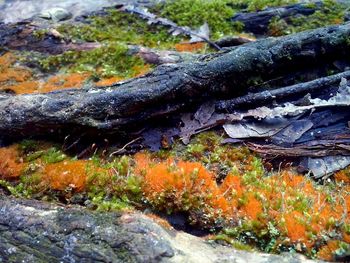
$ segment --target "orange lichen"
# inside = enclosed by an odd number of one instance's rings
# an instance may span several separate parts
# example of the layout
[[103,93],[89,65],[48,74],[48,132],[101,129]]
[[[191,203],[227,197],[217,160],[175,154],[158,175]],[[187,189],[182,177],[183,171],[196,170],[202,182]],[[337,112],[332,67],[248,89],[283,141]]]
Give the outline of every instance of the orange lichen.
[[17,94],[28,94],[37,92],[37,91],[39,87],[39,82],[35,81],[24,81],[26,82],[22,82],[11,85],[6,85],[1,88],[4,90],[10,90],[16,93]]
[[73,74],[63,74],[50,77],[38,90],[38,92],[43,93],[51,92],[52,91],[65,89],[72,88],[81,88],[83,85],[85,81],[87,81],[89,74],[75,73],[71,73]]
[[13,65],[15,64],[16,58],[13,54],[8,52],[1,56],[0,57],[0,84],[4,85],[7,84],[11,84],[15,82],[23,82],[29,80],[32,76],[32,72],[29,70],[25,68]]
[[50,77],[45,81],[40,80],[34,77],[32,71],[24,67],[15,64],[17,57],[11,53],[7,53],[0,57],[0,82],[1,90],[9,91],[13,91],[17,94],[44,93],[62,89],[73,88],[77,88],[82,87],[85,81],[89,78],[89,74],[83,73],[60,74]]
[[108,78],[106,79],[102,79],[95,83],[95,85],[99,87],[102,86],[108,86],[118,82],[124,79],[125,78],[115,76],[115,77]]
[[197,42],[193,43],[179,43],[175,45],[175,49],[179,52],[193,52],[201,50],[205,48],[206,44],[203,42]]
[[327,242],[327,244],[320,249],[317,254],[317,257],[324,260],[328,261],[332,261],[333,259],[334,252],[339,248],[339,241],[337,240],[331,240]]
[[142,65],[136,65],[132,67],[132,69],[134,72],[133,77],[139,77],[144,75],[150,71],[151,70],[151,66],[149,64],[146,64]]
[[9,52],[6,53],[1,56],[0,57],[0,72],[6,69],[12,65],[16,60],[16,59],[15,55]]
[[13,145],[9,147],[0,148],[0,178],[7,179],[15,179],[19,177],[26,166],[24,163],[22,158],[20,158],[19,153],[17,147],[17,145]]
[[76,191],[81,191],[85,188],[87,177],[87,162],[82,160],[78,160],[74,161],[67,161],[45,165],[43,171],[43,180],[49,184],[52,189],[57,190],[65,190],[69,188]]

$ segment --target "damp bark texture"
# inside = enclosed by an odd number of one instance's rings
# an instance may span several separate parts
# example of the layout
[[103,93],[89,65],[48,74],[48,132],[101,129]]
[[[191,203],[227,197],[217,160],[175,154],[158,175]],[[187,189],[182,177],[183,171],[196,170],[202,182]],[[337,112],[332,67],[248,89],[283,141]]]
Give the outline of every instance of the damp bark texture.
[[218,53],[204,56],[194,61],[168,65],[162,65],[156,68],[153,72],[141,77],[99,89],[73,89],[41,94],[20,95],[16,96],[4,95],[0,97],[0,137],[37,134],[45,134],[62,129],[90,129],[108,131],[122,130],[127,125],[133,123],[167,115],[176,111],[202,103],[207,100],[220,99],[228,99],[244,95],[256,80],[263,82],[283,76],[287,73],[321,65],[349,56],[350,23],[345,25],[327,27],[279,38],[271,38],[247,44]]

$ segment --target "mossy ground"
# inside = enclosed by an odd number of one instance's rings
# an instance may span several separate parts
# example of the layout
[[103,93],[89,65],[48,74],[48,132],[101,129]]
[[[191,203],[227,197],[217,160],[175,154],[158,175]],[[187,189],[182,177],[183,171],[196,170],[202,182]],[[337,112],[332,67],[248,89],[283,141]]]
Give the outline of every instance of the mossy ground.
[[224,241],[239,249],[257,249],[267,252],[298,251],[311,257],[331,260],[335,253],[345,253],[349,247],[350,237],[350,174],[349,169],[336,173],[332,180],[317,182],[290,169],[268,172],[264,167],[264,161],[246,148],[220,144],[222,138],[214,133],[203,133],[198,136],[187,146],[177,143],[170,149],[165,149],[156,153],[141,152],[134,155],[126,155],[106,160],[95,156],[87,160],[78,160],[65,154],[59,150],[59,145],[53,146],[46,143],[27,141],[0,150],[0,157],[3,161],[0,167],[0,186],[15,196],[80,204],[96,210],[107,211],[125,209],[149,209],[155,213],[165,213],[170,215],[179,213],[187,215],[187,222],[196,228],[205,229],[212,232],[210,239]]
[[[85,23],[64,23],[54,26],[56,31],[60,33],[61,37],[74,43],[91,42],[99,43],[100,47],[91,50],[81,51],[67,51],[63,54],[48,56],[33,52],[22,54],[18,53],[17,57],[8,53],[0,57],[0,76],[1,90],[11,91],[17,94],[39,92],[47,92],[61,88],[74,88],[91,85],[108,85],[124,79],[142,75],[151,70],[153,66],[146,64],[138,55],[131,55],[128,45],[134,45],[160,49],[171,49],[179,51],[200,52],[213,52],[205,43],[188,44],[188,36],[179,35],[174,36],[168,32],[168,28],[161,25],[151,25],[141,18],[134,14],[125,13],[116,9],[110,9],[103,15],[90,16]],[[202,0],[181,0],[155,6],[150,10],[162,17],[167,18],[182,26],[186,26],[195,29],[207,22],[209,26],[212,41],[225,36],[238,34],[245,29],[238,23],[232,23],[230,19],[234,14],[243,10],[254,11],[269,7],[295,3],[295,0],[256,0],[252,1],[242,0],[214,0],[210,1]],[[345,8],[333,0],[325,0],[323,7],[312,15],[307,17],[299,16],[287,22],[277,17],[273,18],[270,23],[270,35],[277,35],[288,34],[331,24],[338,24],[344,21]],[[35,75],[31,69],[17,65],[16,60],[26,64],[35,65],[47,76],[55,76],[43,78]],[[33,34],[39,39],[44,38],[50,31],[39,29]]]
[[[239,249],[257,249],[268,252],[297,251],[313,257],[331,260],[335,253],[345,253],[350,242],[350,168],[335,174],[331,181],[317,182],[292,170],[269,172],[264,168],[264,161],[244,147],[221,146],[221,137],[209,132],[198,136],[187,146],[177,143],[170,149],[164,149],[156,153],[141,152],[135,155],[127,155],[106,160],[95,156],[87,160],[79,160],[62,152],[59,145],[33,141],[27,141],[5,148],[0,148],[0,187],[15,196],[79,204],[98,210],[106,211],[125,209],[151,209],[154,213],[185,214],[189,223],[196,227],[212,231],[211,240],[224,241]],[[127,45],[131,44],[162,49],[175,49],[179,51],[206,52],[211,50],[204,43],[188,44],[188,37],[170,35],[165,27],[150,25],[136,16],[113,10],[102,16],[91,17],[86,24],[61,24],[57,29],[65,38],[77,42],[100,42],[102,47],[88,51],[69,51],[61,55],[45,57],[34,54],[35,61],[45,73],[39,76],[32,70],[17,63],[22,54],[6,53],[0,57],[0,90],[18,94],[53,91],[64,88],[78,88],[87,85],[108,85],[121,80],[143,74],[152,68],[139,58],[129,54]],[[180,25],[196,28],[206,22],[210,25],[212,40],[244,30],[241,25],[231,23],[229,19],[235,13],[244,9],[251,11],[259,10],[269,6],[288,4],[296,2],[292,0],[227,0],[223,1],[179,0],[167,5],[155,7],[152,11],[172,20]],[[333,1],[327,0],[324,8],[310,17],[300,17],[287,24],[278,18],[271,21],[270,30],[271,35],[286,34],[330,24],[336,24],[343,21],[344,12]],[[41,37],[47,32],[37,31],[37,38]]]

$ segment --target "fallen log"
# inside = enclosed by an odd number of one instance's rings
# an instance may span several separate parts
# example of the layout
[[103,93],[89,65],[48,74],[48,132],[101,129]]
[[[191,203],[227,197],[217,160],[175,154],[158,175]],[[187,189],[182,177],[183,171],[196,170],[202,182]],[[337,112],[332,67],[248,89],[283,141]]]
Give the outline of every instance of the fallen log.
[[291,96],[300,95],[310,93],[330,86],[341,82],[342,78],[349,79],[350,77],[350,70],[330,76],[321,78],[312,81],[301,83],[296,84],[291,86],[279,88],[271,90],[267,90],[257,93],[253,93],[243,96],[229,100],[225,100],[216,102],[216,109],[219,111],[232,111],[239,106],[243,106],[254,105],[254,106],[261,105],[265,103],[269,103],[273,100],[276,100],[290,97]]
[[66,129],[70,131],[75,128],[79,131],[93,130],[114,131],[124,129],[125,125],[137,123],[172,113],[190,107],[195,107],[207,100],[237,97],[239,95],[246,93],[247,88],[251,85],[250,79],[270,80],[289,72],[327,64],[349,55],[348,40],[350,36],[350,25],[332,26],[279,38],[262,40],[217,53],[204,56],[192,62],[188,62],[171,65],[163,65],[145,76],[107,87],[96,89],[73,89],[42,94],[23,95],[15,96],[5,95],[0,98],[0,137],[45,134]]

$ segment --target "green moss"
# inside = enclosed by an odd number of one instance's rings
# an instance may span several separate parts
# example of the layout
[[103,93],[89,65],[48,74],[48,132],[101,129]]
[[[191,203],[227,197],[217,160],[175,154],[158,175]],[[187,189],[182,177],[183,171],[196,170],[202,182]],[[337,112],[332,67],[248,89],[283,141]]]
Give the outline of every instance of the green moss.
[[168,28],[162,26],[150,25],[147,22],[136,15],[125,13],[113,9],[108,11],[107,15],[91,17],[88,24],[76,25],[62,24],[57,30],[65,36],[74,39],[75,41],[102,42],[102,43],[109,42],[115,42],[125,44],[132,44],[153,47],[171,47],[182,39],[176,36],[172,36],[168,31]]
[[244,3],[248,5],[247,8],[250,11],[256,11],[264,9],[268,7],[272,7],[279,6],[294,4],[298,2],[298,0],[238,0],[239,3]]
[[187,26],[193,29],[197,28],[207,22],[211,31],[211,39],[217,39],[224,36],[228,34],[232,34],[233,29],[232,24],[230,20],[234,13],[234,9],[227,4],[231,1],[219,0],[213,0],[209,1],[205,0],[179,0],[177,1],[172,1],[158,7],[159,15],[169,19],[181,26]]
[[94,167],[88,167],[88,177],[86,189],[88,199],[91,203],[94,209],[108,211],[115,210],[119,210],[132,207],[132,204],[141,203],[142,197],[141,186],[142,182],[140,177],[135,176],[132,171],[132,167],[131,158],[127,156],[123,156],[115,159],[112,162],[104,164],[95,160],[94,165],[99,165],[105,170],[100,172]]
[[20,177],[20,181],[18,182],[9,182],[4,180],[0,180],[0,187],[2,187],[9,191],[13,196],[21,198],[31,198],[36,194],[43,190],[43,186],[41,183],[41,177],[37,174],[33,173],[35,174],[25,174]]
[[249,221],[246,221],[240,225],[236,226],[237,227],[223,229],[218,237],[225,237],[220,239],[225,241],[231,244],[237,244],[251,249],[252,246],[258,248],[262,251],[271,253],[272,252],[280,252],[280,245],[277,240],[283,238],[283,233],[280,232],[272,222],[268,222],[267,225],[259,223],[261,222],[253,220]]
[[50,71],[59,69],[63,67],[70,72],[87,72],[97,77],[109,77],[116,76],[129,77],[134,75],[137,66],[142,67],[144,64],[141,58],[129,55],[127,46],[114,42],[98,48],[88,51],[68,51],[60,55],[52,56],[40,60],[41,67],[46,71]]
[[20,150],[22,154],[26,154],[37,150],[39,146],[37,141],[31,140],[24,140],[19,143],[19,150]]
[[217,241],[223,241],[227,243],[232,245],[235,249],[247,251],[253,251],[254,249],[249,245],[243,243],[239,241],[233,239],[228,236],[229,235],[224,234],[221,234],[214,236],[214,240]]
[[89,23],[83,24],[62,24],[56,29],[67,39],[72,39],[73,42],[99,42],[102,46],[93,50],[83,51],[68,51],[60,55],[41,58],[39,60],[39,64],[44,71],[57,71],[59,70],[71,72],[87,72],[92,74],[95,78],[116,76],[123,77],[131,77],[135,75],[136,67],[143,67],[144,63],[142,59],[129,53],[128,45],[133,45],[162,48],[172,48],[174,44],[180,42],[183,38],[176,36],[172,36],[166,27],[146,24],[147,22],[135,15],[121,12],[117,10],[109,10],[106,16],[94,16],[89,19]]
[[42,154],[41,159],[47,164],[60,162],[67,158],[67,157],[63,152],[59,150],[55,147],[52,147],[50,148]]
[[344,22],[345,11],[346,9],[344,5],[339,3],[334,0],[324,0],[321,8],[311,15],[307,16],[299,15],[289,19],[292,20],[287,23],[285,20],[281,20],[279,17],[275,17],[270,21],[269,28],[270,34],[276,36],[284,35],[317,28],[335,24],[339,24]]
[[33,33],[34,38],[35,37],[39,40],[43,40],[47,34],[49,30],[47,29],[37,29],[39,30],[35,30]]

